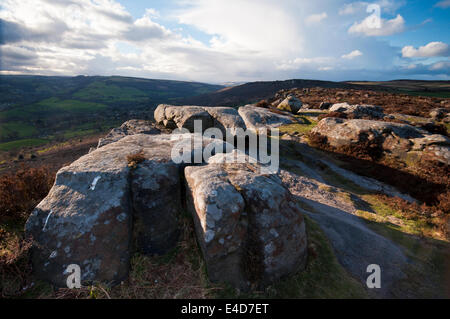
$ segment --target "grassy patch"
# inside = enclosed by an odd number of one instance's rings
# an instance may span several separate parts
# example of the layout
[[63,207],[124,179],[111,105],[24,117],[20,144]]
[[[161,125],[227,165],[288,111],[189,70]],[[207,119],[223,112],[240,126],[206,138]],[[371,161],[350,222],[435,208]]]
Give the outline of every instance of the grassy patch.
[[9,122],[7,123],[2,123],[0,127],[0,140],[10,138],[22,138],[29,137],[36,133],[36,128],[31,125],[21,122]]
[[308,117],[300,117],[307,123],[305,124],[292,124],[284,125],[279,127],[280,133],[281,134],[286,134],[295,135],[293,134],[304,135],[309,134],[310,131],[316,126],[318,122]]
[[104,82],[95,82],[80,90],[73,95],[74,98],[84,100],[93,101],[112,102],[135,101],[135,102],[147,100],[148,98],[148,94],[136,88],[123,86],[123,88],[113,84],[108,84]]
[[104,110],[108,107],[107,106],[99,103],[88,102],[75,100],[61,100],[55,97],[51,97],[53,98],[46,99],[36,104],[38,107],[42,107],[48,110],[58,111],[81,112],[88,112]]
[[390,228],[404,233],[439,239],[445,239],[445,236],[438,231],[436,225],[434,225],[429,217],[412,212],[408,213],[393,207],[386,199],[376,195],[363,195],[362,197],[370,206],[373,212],[373,213],[361,211],[358,212],[358,214],[368,220],[386,224]]
[[42,145],[48,142],[48,140],[42,139],[21,139],[23,140],[18,140],[10,142],[2,143],[0,145],[0,151],[8,151],[25,147],[30,147]]
[[404,298],[450,298],[449,274],[450,260],[450,244],[442,241],[420,237],[406,233],[398,226],[388,223],[367,220],[368,226],[382,236],[391,240],[400,246],[410,261],[404,270],[405,278],[396,283],[392,288],[393,297]]
[[38,150],[37,153],[39,154],[43,154],[49,152],[53,150],[55,150],[61,147],[69,145],[69,142],[64,142],[62,143],[57,144],[46,148]]
[[94,129],[84,129],[86,130],[80,129],[82,130],[72,130],[65,132],[64,133],[64,138],[67,139],[71,139],[71,138],[84,136],[96,134],[94,133],[98,132],[98,131]]

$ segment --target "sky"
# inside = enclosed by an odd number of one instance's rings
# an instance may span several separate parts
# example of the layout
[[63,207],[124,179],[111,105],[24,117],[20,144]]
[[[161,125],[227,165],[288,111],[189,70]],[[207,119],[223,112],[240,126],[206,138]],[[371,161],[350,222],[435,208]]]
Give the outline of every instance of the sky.
[[0,0],[0,74],[72,75],[114,75],[218,83],[281,80],[296,78],[340,81],[351,80],[382,80],[405,79],[450,80],[450,0],[379,0],[371,2],[342,0],[180,0]]

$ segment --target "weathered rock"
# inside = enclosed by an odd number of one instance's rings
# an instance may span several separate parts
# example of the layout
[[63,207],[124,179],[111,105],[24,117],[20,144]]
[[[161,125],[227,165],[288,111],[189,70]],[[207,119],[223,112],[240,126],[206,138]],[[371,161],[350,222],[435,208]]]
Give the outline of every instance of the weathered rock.
[[449,113],[447,109],[443,108],[436,108],[430,111],[430,117],[435,120],[440,121]]
[[169,128],[186,128],[191,131],[193,130],[193,120],[202,120],[203,131],[211,127],[219,128],[222,132],[223,136],[225,137],[228,131],[231,135],[236,135],[236,130],[241,129],[245,130],[245,123],[239,115],[236,109],[229,107],[209,107],[187,106],[181,106],[159,105],[153,114],[157,123],[163,124]]
[[81,280],[86,281],[99,281],[115,284],[125,279],[128,274],[130,251],[130,240],[132,228],[131,221],[131,206],[128,177],[129,170],[124,153],[130,153],[138,151],[138,147],[134,144],[125,148],[111,144],[84,156],[69,166],[61,169],[57,174],[55,184],[46,198],[38,205],[29,218],[26,225],[26,233],[33,236],[34,243],[32,253],[33,268],[38,278],[49,281],[58,286],[64,287],[67,276],[65,271],[69,265],[74,264],[81,266]]
[[210,114],[213,119],[214,123],[213,122],[214,127],[221,129],[225,138],[227,130],[231,135],[236,135],[236,131],[239,129],[245,130],[246,128],[245,124],[243,120],[236,109],[229,107],[205,107],[204,109]]
[[[334,147],[340,147],[350,145],[356,145],[368,142],[378,146],[385,156],[393,156],[403,161],[407,162],[413,159],[417,161],[424,156],[429,158],[446,164],[450,164],[449,157],[450,146],[449,139],[441,135],[431,134],[424,130],[405,124],[378,121],[362,120],[346,120],[335,118],[325,118],[319,122],[317,126],[312,130],[312,134],[318,134],[326,137],[329,144]],[[420,150],[419,154],[409,152],[416,152]]]
[[[171,135],[150,135],[139,134],[129,136],[91,152],[58,172],[55,184],[48,195],[36,208],[26,223],[26,233],[33,236],[34,242],[32,253],[33,266],[38,277],[49,281],[58,286],[65,286],[66,275],[64,272],[69,264],[78,264],[81,268],[82,281],[98,281],[115,284],[126,278],[132,249],[132,236],[136,239],[138,249],[146,253],[153,254],[164,253],[175,246],[178,230],[177,218],[181,205],[179,173],[187,163],[177,164],[171,161],[172,147],[178,143],[191,146],[188,156],[189,161],[195,152],[202,152],[205,146],[212,142],[225,143],[221,141],[206,139],[197,146],[192,139],[193,135],[179,135],[179,141]],[[135,168],[129,166],[127,156],[139,153],[143,155],[140,162],[134,164]]]
[[194,218],[197,234],[207,266],[209,278],[215,282],[227,282],[238,288],[245,289],[252,285],[266,285],[281,277],[297,271],[306,264],[306,237],[304,221],[299,208],[289,192],[282,184],[279,178],[261,174],[257,165],[243,164],[219,164],[222,160],[221,155],[217,155],[218,159],[212,158],[207,166],[195,167],[186,167],[185,172],[187,188],[188,207]]
[[269,129],[278,127],[284,125],[288,124],[292,124],[298,122],[295,118],[287,115],[281,114],[276,113],[268,109],[257,107],[253,105],[245,105],[247,106],[240,107],[238,111],[240,115],[244,121],[247,129],[252,129],[256,131],[263,128]]
[[159,129],[155,128],[154,124],[149,121],[141,120],[129,120],[121,125],[119,128],[112,129],[110,133],[103,138],[99,139],[97,149],[108,144],[118,141],[124,137],[129,135],[142,134],[158,134],[162,132]]
[[172,129],[179,128],[184,128],[190,131],[190,132],[194,132],[194,121],[201,121],[203,131],[214,126],[213,119],[209,113],[202,107],[198,106],[175,106],[162,104],[157,107],[154,113],[155,121],[159,124],[163,124],[168,128]]
[[381,119],[387,116],[383,113],[383,109],[381,107],[372,105],[350,105],[347,103],[339,103],[334,105],[328,110],[331,112],[339,112],[344,113],[351,116],[352,118],[356,119],[360,118]]
[[290,112],[294,114],[295,114],[302,108],[303,104],[299,99],[294,96],[289,96],[281,102],[277,107],[277,108],[281,110]]

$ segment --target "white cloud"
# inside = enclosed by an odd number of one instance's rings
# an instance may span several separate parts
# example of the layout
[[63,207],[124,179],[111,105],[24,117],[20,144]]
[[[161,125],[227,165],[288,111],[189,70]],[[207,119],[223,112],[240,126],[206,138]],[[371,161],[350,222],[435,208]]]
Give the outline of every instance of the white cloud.
[[318,14],[313,14],[308,16],[305,21],[307,25],[312,25],[320,23],[322,21],[328,17],[327,13],[325,12]]
[[412,46],[407,46],[403,47],[402,52],[402,56],[407,58],[420,57],[429,57],[448,56],[450,53],[449,46],[442,42],[431,42],[426,45],[422,46],[417,49]]
[[346,4],[341,8],[339,10],[339,15],[352,15],[358,12],[363,12],[367,7],[367,3],[363,2],[353,2],[355,3],[350,3]]
[[230,0],[226,1],[194,0],[191,5],[178,14],[179,23],[190,25],[210,35],[216,35],[213,46],[227,52],[234,52],[238,51],[250,53],[277,56],[281,55],[280,48],[297,53],[303,40],[294,15],[284,6],[269,0],[261,0],[256,3],[251,0]]
[[348,59],[350,60],[363,55],[363,53],[359,50],[355,50],[353,51],[348,54],[342,55],[343,60],[344,59]]
[[450,0],[443,0],[439,2],[434,6],[439,7],[445,9],[450,7]]
[[367,17],[362,21],[360,23],[356,22],[352,25],[348,31],[351,34],[361,34],[367,36],[387,36],[403,32],[405,29],[405,22],[402,16],[399,13],[396,17],[390,20],[386,20],[381,18],[377,19],[376,17],[372,16]]
[[[395,63],[398,58],[398,48],[392,47],[389,43],[375,38],[353,37],[348,34],[348,22],[336,13],[349,0],[323,0],[309,1],[279,0],[275,2],[271,0],[185,0],[176,2],[175,9],[165,9],[164,15],[149,7],[137,20],[116,0],[0,0],[2,4],[0,11],[3,35],[0,44],[2,74],[14,73],[54,75],[108,75],[115,74],[153,78],[161,78],[210,82],[269,80],[292,78],[316,78],[340,80],[379,76],[388,76],[386,72],[396,69]],[[355,47],[365,54],[363,59],[341,58],[342,53],[356,58]],[[320,28],[306,27],[304,22],[318,23],[327,19]],[[429,70],[430,67],[420,67],[421,72],[442,74],[442,70]],[[364,9],[362,17],[353,17],[361,21],[367,14]],[[328,16],[322,9],[327,8]],[[329,49],[338,47],[339,51]]]
[[330,57],[322,57],[306,58],[302,58],[298,57],[291,60],[284,61],[277,65],[277,69],[282,70],[296,70],[301,69],[306,67],[315,69],[320,70],[318,69],[331,68],[325,65],[332,63],[334,59]]
[[437,62],[431,65],[429,69],[433,71],[449,70],[450,68],[450,62],[448,61],[440,61],[442,62]]

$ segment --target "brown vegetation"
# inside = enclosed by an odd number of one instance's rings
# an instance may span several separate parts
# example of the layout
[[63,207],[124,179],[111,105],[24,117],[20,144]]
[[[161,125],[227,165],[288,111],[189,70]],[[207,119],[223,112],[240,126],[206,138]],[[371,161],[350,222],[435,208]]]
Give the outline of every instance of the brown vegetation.
[[27,168],[23,167],[15,173],[4,175],[0,177],[0,295],[2,298],[20,295],[24,287],[31,284],[31,267],[28,256],[28,251],[31,245],[31,241],[25,238],[23,230],[25,222],[31,212],[34,208],[48,193],[54,181],[54,176],[47,167],[35,168]]
[[258,102],[254,105],[257,107],[267,108],[271,106],[270,105],[267,101],[268,100],[262,100]]
[[35,168],[27,168],[23,167],[14,174],[7,174],[0,177],[0,222],[7,218],[22,219],[28,217],[30,212],[48,193],[54,181],[54,176],[47,167]]
[[138,167],[137,166],[138,164],[143,162],[146,159],[143,150],[140,151],[134,154],[128,155],[127,158],[128,166],[134,169]]
[[416,116],[428,117],[431,110],[435,108],[450,108],[450,99],[418,96],[414,96],[403,94],[398,94],[380,91],[349,89],[344,90],[333,88],[323,88],[317,87],[309,89],[296,89],[280,91],[273,98],[268,100],[269,103],[279,99],[283,99],[289,95],[294,95],[301,100],[304,104],[308,104],[313,108],[318,108],[322,102],[337,103],[341,103],[346,102],[350,104],[366,104],[382,106],[386,114],[398,113]]

